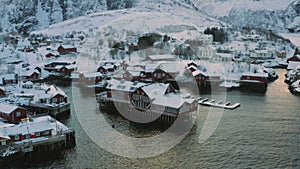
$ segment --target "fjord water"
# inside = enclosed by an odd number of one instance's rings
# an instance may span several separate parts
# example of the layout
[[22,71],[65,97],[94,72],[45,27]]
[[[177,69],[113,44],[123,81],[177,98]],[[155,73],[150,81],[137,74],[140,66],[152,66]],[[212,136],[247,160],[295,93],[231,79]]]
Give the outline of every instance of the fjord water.
[[[213,135],[204,143],[199,144],[199,136],[204,122],[209,112],[209,108],[200,106],[197,127],[196,131],[191,133],[179,144],[167,152],[155,157],[140,159],[127,158],[114,155],[98,147],[85,133],[78,122],[76,114],[73,106],[70,119],[63,120],[67,125],[76,130],[76,138],[77,144],[76,148],[70,150],[62,151],[60,155],[49,155],[44,158],[13,166],[15,168],[24,168],[25,166],[31,168],[300,168],[300,97],[291,94],[288,89],[288,85],[284,83],[284,75],[287,70],[277,69],[279,79],[269,84],[268,90],[265,94],[255,93],[244,93],[237,90],[227,92],[226,97],[228,101],[241,103],[241,107],[235,110],[225,110],[221,121]],[[125,120],[120,117],[104,114],[107,123],[116,125],[116,131],[136,137],[146,137],[161,132],[157,130],[144,130],[133,127]],[[83,97],[82,101],[76,107],[81,107],[77,113],[84,113],[88,116],[99,115],[94,113],[88,112],[89,107],[95,106],[92,101],[93,97]],[[66,92],[71,95],[73,90],[69,87],[65,87]],[[108,133],[94,133],[106,137]],[[203,94],[201,96],[210,98],[211,94]],[[72,95],[71,99],[78,96]]]

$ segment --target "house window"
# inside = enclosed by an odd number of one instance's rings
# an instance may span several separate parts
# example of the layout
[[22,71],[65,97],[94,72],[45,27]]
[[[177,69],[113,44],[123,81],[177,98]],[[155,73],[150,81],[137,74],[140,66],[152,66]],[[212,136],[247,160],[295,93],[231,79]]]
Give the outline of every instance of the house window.
[[25,139],[29,139],[30,138],[30,134],[26,134],[25,137]]
[[1,140],[1,144],[2,146],[6,145],[6,140]]
[[16,112],[16,116],[19,117],[21,116],[21,112]]
[[43,135],[49,135],[51,133],[49,131],[45,131],[44,130]]
[[52,102],[56,103],[57,102],[57,98],[53,98],[52,101]]
[[15,135],[15,139],[16,141],[20,139],[19,135]]

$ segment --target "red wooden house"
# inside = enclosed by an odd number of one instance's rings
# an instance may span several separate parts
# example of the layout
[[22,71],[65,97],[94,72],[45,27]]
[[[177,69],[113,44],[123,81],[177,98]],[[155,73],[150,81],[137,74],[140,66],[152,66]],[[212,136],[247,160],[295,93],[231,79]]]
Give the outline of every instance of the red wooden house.
[[52,70],[56,71],[57,70],[57,66],[65,66],[73,64],[68,61],[53,61],[44,65],[44,69],[48,71],[54,71]]
[[75,53],[77,52],[77,48],[73,46],[69,45],[63,45],[59,46],[57,50],[60,54],[64,54]]
[[57,57],[60,55],[58,53],[54,52],[50,52],[46,54],[45,55],[46,58],[52,58]]
[[72,72],[76,71],[77,69],[77,65],[73,64],[69,64],[71,65],[57,66],[55,68],[57,73],[59,73],[63,75],[66,75],[70,76]]
[[27,110],[24,108],[13,105],[2,103],[0,103],[0,117],[10,122],[15,123],[20,121],[21,119],[26,118],[27,118]]
[[107,65],[102,65],[98,67],[97,72],[100,72],[104,74],[109,73],[113,73],[117,68],[117,66],[113,64],[105,64]]

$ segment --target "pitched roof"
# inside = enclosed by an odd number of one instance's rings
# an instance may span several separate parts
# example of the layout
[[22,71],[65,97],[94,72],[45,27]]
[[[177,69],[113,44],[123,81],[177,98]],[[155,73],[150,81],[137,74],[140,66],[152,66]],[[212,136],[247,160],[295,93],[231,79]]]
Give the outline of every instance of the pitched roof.
[[111,90],[122,91],[129,92],[133,92],[140,87],[144,86],[145,85],[147,84],[140,82],[134,82],[123,80],[125,79],[119,80],[115,79],[111,79],[106,88]]
[[289,61],[287,69],[289,70],[293,70],[297,68],[299,65],[300,67],[300,62],[290,61]]
[[168,73],[179,73],[179,69],[177,64],[173,63],[163,63],[161,64],[157,67],[163,70]]
[[13,105],[4,103],[0,103],[0,112],[7,114],[10,114],[11,113],[18,108],[20,107]]
[[170,85],[169,84],[159,83],[155,83],[142,87],[142,89],[150,98],[151,99],[152,99],[163,96],[166,92]]
[[201,74],[207,77],[208,77],[207,73],[200,70],[194,70],[196,71],[192,72],[192,74],[194,77]]
[[102,76],[102,73],[98,72],[84,72],[86,73],[82,73],[83,77],[88,78],[98,77]]
[[187,98],[183,98],[181,94],[177,94],[171,93],[169,94],[167,94],[160,97],[155,98],[155,99],[152,103],[152,104],[157,105],[173,108],[177,109],[179,108],[185,103],[191,104],[194,100],[195,99]]

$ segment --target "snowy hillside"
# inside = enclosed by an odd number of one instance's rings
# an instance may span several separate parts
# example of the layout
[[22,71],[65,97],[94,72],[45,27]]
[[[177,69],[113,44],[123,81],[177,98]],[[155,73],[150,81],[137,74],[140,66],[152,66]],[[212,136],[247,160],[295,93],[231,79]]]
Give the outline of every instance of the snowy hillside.
[[[130,9],[107,11],[94,13],[79,17],[68,20],[63,22],[51,25],[49,28],[42,30],[32,32],[35,34],[44,34],[52,36],[59,35],[63,35],[73,31],[79,32],[80,31],[87,32],[85,33],[93,32],[98,29],[107,24],[116,20],[121,24],[120,28],[127,28],[133,30],[138,30],[142,32],[153,31],[153,26],[156,30],[156,25],[151,25],[143,24],[146,16],[152,21],[147,23],[151,23],[156,22],[166,26],[161,28],[160,32],[169,32],[167,25],[176,24],[177,20],[183,20],[191,25],[194,25],[200,29],[204,30],[206,27],[226,25],[226,24],[195,10],[190,6],[176,1],[168,0],[163,1],[157,0],[148,0],[150,1],[136,3],[136,7]],[[136,19],[134,23],[130,22],[123,23],[122,18],[120,18],[132,15],[136,15],[141,17],[140,19]],[[188,29],[186,25],[177,25],[177,29],[184,30]],[[157,16],[156,12],[157,13],[161,13],[163,16]],[[166,16],[173,16],[169,17]]]
[[[291,27],[293,28],[299,26],[299,22],[295,21],[296,16],[299,16],[299,0],[190,0],[191,3],[195,5],[195,6],[209,15],[217,17],[224,21],[229,23],[237,27],[253,27],[260,28],[269,29],[281,32],[285,32],[289,30],[287,28]],[[290,24],[294,22],[291,26]]]

